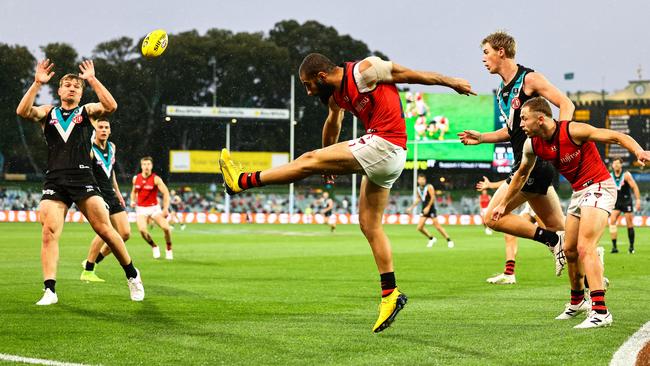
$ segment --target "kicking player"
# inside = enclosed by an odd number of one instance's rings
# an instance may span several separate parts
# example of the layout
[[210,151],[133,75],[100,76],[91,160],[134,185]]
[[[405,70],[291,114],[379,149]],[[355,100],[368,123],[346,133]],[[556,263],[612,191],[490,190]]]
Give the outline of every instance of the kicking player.
[[[110,221],[125,243],[130,237],[131,229],[125,209],[125,203],[120,191],[115,175],[114,168],[116,153],[116,147],[114,143],[108,141],[111,131],[110,122],[104,117],[97,120],[91,151],[93,174],[100,190],[101,195],[108,207]],[[82,264],[84,268],[80,277],[81,281],[96,282],[104,282],[104,280],[98,277],[95,272],[95,265],[100,262],[111,253],[110,247],[106,245],[101,237],[96,235],[92,241],[87,258]]]
[[435,205],[435,190],[432,184],[427,184],[427,182],[425,174],[419,172],[417,179],[417,196],[414,202],[406,211],[410,213],[418,204],[422,203],[422,209],[420,215],[419,221],[417,226],[417,230],[427,237],[429,241],[426,248],[431,248],[437,240],[437,238],[431,235],[425,227],[425,224],[428,218],[430,218],[435,228],[447,241],[448,248],[454,248],[454,243],[445,230],[440,224],[437,219],[437,211]]
[[320,214],[325,215],[326,223],[330,227],[330,231],[334,232],[336,228],[336,219],[333,215],[334,205],[334,201],[329,196],[329,192],[324,191],[321,198],[318,201],[317,206],[320,206]]
[[[60,98],[60,108],[50,105],[34,106],[35,99],[42,85],[48,83],[54,74],[54,65],[49,59],[38,62],[34,81],[20,102],[16,111],[19,116],[40,123],[48,148],[48,160],[43,192],[39,208],[42,227],[42,236],[41,259],[45,287],[43,297],[35,304],[40,305],[51,305],[58,302],[58,296],[55,289],[57,268],[59,256],[59,239],[62,232],[66,214],[73,201],[87,219],[94,230],[112,249],[123,268],[127,279],[131,300],[142,301],[145,295],[144,289],[139,272],[134,266],[121,237],[110,224],[109,213],[101,196],[92,173],[92,162],[90,156],[90,144],[93,127],[97,125],[97,119],[116,111],[117,104],[113,97],[95,76],[94,63],[87,59],[80,64],[80,74],[66,74],[60,79],[57,93]],[[99,99],[99,103],[90,103],[79,106],[86,81],[90,85]]]
[[[535,164],[536,156],[553,163],[558,170],[572,185],[573,193],[567,213],[566,232],[564,248],[568,262],[571,288],[571,300],[564,311],[555,319],[561,320],[574,318],[579,313],[591,310],[587,318],[574,328],[591,328],[611,325],[613,318],[605,303],[603,267],[596,250],[599,239],[607,224],[608,216],[614,208],[617,194],[616,185],[600,156],[594,142],[620,145],[630,151],[643,164],[650,160],[650,151],[645,151],[633,138],[613,130],[596,128],[588,124],[568,121],[553,121],[550,105],[544,98],[536,97],[523,104],[521,112],[521,125],[528,137],[524,145],[522,161],[511,182],[505,195],[493,210],[493,220],[498,221],[512,204],[517,194],[525,184]],[[584,274],[590,285],[591,304],[585,299]]]
[[[560,109],[560,119],[567,120],[571,119],[575,108],[571,100],[554,86],[541,74],[518,64],[514,61],[516,46],[514,38],[503,32],[497,32],[487,36],[481,43],[483,51],[483,62],[490,74],[498,74],[502,80],[497,92],[497,103],[502,118],[507,122],[507,126],[494,132],[484,133],[472,130],[466,130],[458,134],[464,145],[474,145],[482,143],[493,143],[509,141],[512,145],[514,156],[513,172],[517,170],[521,163],[523,146],[527,136],[520,126],[520,108],[528,100],[536,96],[543,96]],[[496,204],[502,200],[510,182],[511,177],[498,188],[494,194],[484,218],[485,223],[492,229],[519,237],[531,239],[541,243],[549,248],[555,257],[555,272],[559,277],[566,263],[566,259],[562,250],[562,237],[556,233],[564,230],[564,217],[558,197],[551,183],[555,173],[552,166],[544,161],[538,161],[523,190],[518,194],[503,218],[497,222],[491,219],[492,211]],[[524,218],[509,212],[527,201],[547,227],[545,228],[536,226]]]
[[[133,185],[130,197],[131,201],[131,207],[135,207],[136,211],[136,221],[138,229],[143,239],[152,247],[153,256],[154,260],[160,258],[160,249],[155,243],[147,228],[148,219],[150,219],[159,227],[163,230],[166,244],[166,250],[165,257],[168,261],[173,259],[171,231],[170,225],[166,218],[169,214],[170,195],[167,187],[159,176],[153,173],[153,158],[149,156],[141,158],[141,173],[134,176],[132,181]],[[162,211],[158,201],[158,192],[161,192],[163,196],[163,205]]]
[[[616,202],[610,218],[610,224],[609,228],[612,244],[612,248],[611,253],[618,253],[617,242],[617,221],[622,212],[626,220],[626,222],[629,244],[628,252],[631,254],[635,253],[634,245],[635,237],[633,218],[633,212],[640,211],[641,205],[640,191],[634,179],[630,173],[622,170],[622,158],[615,158],[612,163],[612,170],[611,175],[614,180],[618,192]],[[634,192],[635,200],[634,210],[633,210],[632,199],[630,189]]]
[[[262,171],[243,173],[231,160],[229,150],[223,149],[220,158],[220,166],[228,194],[235,194],[251,188],[265,185],[288,184],[316,174],[321,174],[326,176],[355,173],[364,175],[361,184],[359,202],[359,220],[361,230],[370,244],[380,276],[382,293],[379,318],[371,330],[380,332],[389,326],[406,303],[407,297],[397,289],[390,245],[382,226],[383,213],[388,201],[390,189],[403,170],[406,157],[406,131],[399,94],[395,84],[402,83],[448,86],[461,94],[474,94],[469,83],[463,79],[447,77],[433,72],[415,71],[393,62],[381,60],[377,57],[369,57],[359,62],[348,62],[339,67],[324,55],[313,53],[305,57],[300,67],[299,76],[309,95],[318,97],[330,109],[322,131],[323,148],[306,153],[288,164]],[[367,134],[355,140],[338,142],[344,110],[352,111],[363,123]]]

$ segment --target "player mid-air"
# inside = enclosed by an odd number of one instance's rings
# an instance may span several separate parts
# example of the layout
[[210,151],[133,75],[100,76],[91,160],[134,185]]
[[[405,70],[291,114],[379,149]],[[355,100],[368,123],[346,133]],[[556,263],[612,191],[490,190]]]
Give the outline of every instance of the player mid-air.
[[[169,214],[170,194],[167,187],[160,177],[153,173],[153,158],[146,156],[141,159],[141,173],[134,176],[132,181],[133,185],[130,197],[131,201],[131,206],[136,208],[136,221],[138,229],[142,237],[152,248],[153,258],[157,260],[161,256],[159,247],[157,246],[147,228],[148,219],[150,219],[163,230],[166,246],[166,254],[165,258],[168,260],[173,260],[171,228],[166,218]],[[163,197],[163,206],[161,210],[158,200],[158,192],[162,193]]]
[[[634,241],[635,243],[635,235],[633,219],[633,212],[641,209],[641,201],[640,192],[635,180],[629,172],[623,170],[622,165],[623,162],[621,158],[616,158],[611,162],[612,170],[611,175],[614,180],[618,192],[616,202],[610,218],[610,223],[609,230],[612,243],[612,248],[611,253],[618,253],[617,242],[617,224],[619,216],[623,213],[626,223],[629,243],[628,252],[633,255],[635,252]],[[634,205],[634,210],[631,194],[631,190],[635,195]]]
[[[87,219],[95,232],[110,246],[126,274],[131,300],[142,301],[145,295],[144,289],[139,272],[134,266],[121,236],[110,223],[109,214],[92,172],[91,149],[91,136],[98,119],[107,116],[116,110],[117,103],[110,93],[96,77],[93,61],[89,60],[82,61],[79,74],[66,74],[60,79],[57,93],[60,99],[60,108],[49,105],[34,106],[35,99],[42,85],[48,83],[54,74],[54,65],[48,59],[37,63],[34,81],[20,102],[16,111],[19,116],[39,123],[43,131],[48,148],[48,158],[42,197],[39,208],[42,231],[41,261],[45,286],[44,293],[36,305],[51,305],[58,302],[58,296],[55,289],[59,252],[59,241],[68,209],[74,202]],[[99,99],[99,103],[90,103],[79,106],[85,84],[89,84]]]
[[[502,119],[506,122],[506,126],[496,131],[485,133],[472,130],[466,130],[458,134],[464,145],[474,145],[484,143],[495,143],[509,141],[512,145],[514,156],[513,172],[517,170],[521,163],[523,147],[526,135],[520,125],[520,116],[521,106],[528,100],[537,96],[543,96],[560,109],[559,113],[561,121],[571,119],[575,108],[570,99],[546,79],[543,75],[515,62],[516,44],[513,37],[504,32],[495,32],[482,40],[483,62],[489,73],[499,75],[502,81],[496,93],[498,108]],[[555,272],[559,277],[566,263],[566,259],[562,250],[562,237],[557,233],[564,230],[564,218],[558,197],[552,183],[555,173],[551,164],[540,160],[536,164],[526,185],[507,208],[505,215],[498,222],[491,219],[492,211],[496,204],[502,200],[510,182],[511,177],[495,191],[483,221],[492,229],[519,237],[534,240],[548,247],[555,257]],[[547,228],[539,227],[522,217],[510,212],[527,201]]]
[[[573,191],[567,212],[564,248],[568,262],[571,291],[571,299],[565,310],[556,319],[562,320],[571,319],[582,312],[590,311],[586,319],[574,328],[591,328],[611,325],[613,318],[605,303],[605,282],[603,276],[603,265],[597,253],[598,242],[607,224],[608,217],[615,205],[617,193],[616,185],[599,154],[595,142],[620,145],[628,150],[643,164],[650,160],[650,151],[646,151],[631,137],[612,130],[597,128],[585,123],[553,120],[550,106],[544,98],[536,97],[523,104],[521,111],[521,126],[529,138],[524,145],[521,163],[514,175],[506,193],[493,210],[493,220],[498,221],[502,216],[526,182],[535,165],[536,157],[553,163],[557,169],[571,184]],[[585,297],[584,274],[590,287],[591,305]]]
[[417,179],[417,195],[412,205],[407,208],[407,212],[411,212],[418,204],[422,204],[422,208],[417,226],[417,230],[429,239],[427,246],[429,249],[436,243],[437,238],[430,234],[428,230],[424,227],[427,219],[431,219],[433,224],[436,229],[447,241],[448,248],[454,248],[454,243],[443,227],[439,224],[437,217],[437,211],[435,205],[436,196],[434,186],[427,183],[426,174],[419,173]]
[[[323,54],[312,53],[305,57],[299,69],[299,77],[309,96],[317,96],[328,108],[328,115],[323,126],[322,136],[323,148],[308,152],[288,164],[262,171],[242,172],[232,160],[228,149],[223,149],[220,158],[220,166],[228,194],[235,194],[251,188],[267,185],[288,184],[316,174],[328,176],[354,173],[363,174],[359,200],[359,221],[361,230],[371,247],[380,276],[381,292],[380,314],[372,330],[379,332],[389,327],[398,313],[406,304],[407,298],[397,287],[393,265],[391,245],[382,227],[382,219],[392,185],[402,172],[405,163],[407,135],[400,97],[395,84],[401,83],[448,86],[461,94],[474,94],[469,83],[465,79],[452,78],[432,72],[412,70],[393,62],[383,60],[377,57],[370,57],[358,62],[346,62],[339,67]],[[355,140],[338,142],[345,109],[350,111],[363,122],[366,134]]]

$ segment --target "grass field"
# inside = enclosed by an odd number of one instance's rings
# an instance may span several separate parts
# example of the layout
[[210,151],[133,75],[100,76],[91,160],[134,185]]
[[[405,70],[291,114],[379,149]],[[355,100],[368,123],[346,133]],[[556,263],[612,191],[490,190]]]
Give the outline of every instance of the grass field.
[[[149,248],[135,231],[128,245],[136,266],[141,270],[147,297],[143,303],[130,302],[123,272],[112,257],[98,266],[97,273],[108,282],[97,284],[82,283],[78,279],[92,233],[86,224],[67,224],[63,234],[57,288],[60,304],[42,308],[34,305],[41,295],[40,228],[38,224],[0,224],[0,353],[88,364],[348,364],[352,365],[423,364],[458,365],[561,365],[574,364],[607,365],[616,349],[650,317],[650,253],[648,229],[637,229],[637,254],[606,255],[606,273],[612,284],[606,300],[615,318],[610,329],[572,330],[577,321],[554,321],[570,295],[566,275],[556,279],[550,254],[538,244],[521,240],[517,269],[517,285],[502,288],[484,283],[486,277],[503,269],[503,236],[485,236],[480,227],[447,227],[457,246],[449,250],[442,239],[431,250],[413,226],[387,226],[392,241],[398,283],[410,301],[391,328],[380,334],[371,334],[379,300],[378,276],[370,251],[356,225],[341,226],[331,235],[326,226],[294,225],[193,225],[183,232],[175,231],[175,261],[153,260]],[[161,230],[153,230],[155,240],[162,241]],[[621,228],[619,241],[626,243],[625,234]]]

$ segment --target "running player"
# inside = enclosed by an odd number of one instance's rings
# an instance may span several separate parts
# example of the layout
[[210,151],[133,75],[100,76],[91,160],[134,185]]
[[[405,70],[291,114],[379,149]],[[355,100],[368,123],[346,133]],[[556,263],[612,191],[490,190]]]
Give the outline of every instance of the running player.
[[427,237],[429,241],[426,248],[431,248],[437,240],[437,238],[431,235],[425,227],[425,223],[429,217],[437,231],[447,240],[448,248],[454,248],[454,243],[445,230],[438,221],[437,216],[437,211],[435,205],[435,190],[432,184],[427,184],[426,174],[419,173],[417,179],[417,196],[412,205],[406,211],[410,213],[418,204],[422,203],[422,209],[420,215],[419,221],[417,226],[417,230]]
[[[147,219],[152,219],[155,224],[163,230],[166,244],[166,253],[165,257],[168,261],[173,259],[171,232],[170,225],[166,219],[169,214],[170,195],[167,187],[159,176],[153,173],[153,158],[149,156],[141,158],[141,172],[132,178],[133,186],[130,197],[131,199],[131,207],[135,207],[136,211],[136,221],[138,229],[143,239],[152,247],[153,256],[154,260],[160,258],[160,250],[149,233],[147,227]],[[159,190],[163,196],[163,205],[162,211],[158,201],[158,194]]]
[[[615,183],[600,156],[594,142],[617,144],[627,149],[643,164],[650,160],[650,151],[645,151],[633,138],[613,130],[596,128],[588,124],[568,121],[553,121],[550,105],[544,98],[536,97],[523,104],[521,112],[521,126],[529,138],[524,145],[522,161],[511,182],[505,195],[493,210],[493,220],[498,221],[523,187],[535,165],[536,156],[553,163],[558,170],[572,185],[573,193],[567,213],[566,232],[564,248],[568,262],[571,288],[571,301],[563,312],[556,318],[561,320],[574,318],[578,313],[591,310],[587,318],[574,328],[591,328],[611,325],[612,317],[605,303],[603,266],[597,252],[597,244],[607,224],[608,216],[614,208],[617,192]],[[590,286],[591,306],[585,298],[583,269]]]
[[[406,157],[406,128],[396,83],[404,83],[447,86],[462,94],[475,94],[466,80],[447,77],[433,72],[415,71],[377,57],[369,57],[359,62],[348,62],[338,66],[321,54],[312,53],[305,57],[300,67],[299,76],[309,95],[317,96],[330,110],[323,126],[323,148],[306,153],[288,164],[266,170],[247,173],[240,171],[231,160],[229,150],[223,149],[220,158],[220,165],[227,193],[233,194],[258,186],[294,182],[315,174],[332,175],[357,173],[364,175],[361,184],[359,202],[359,219],[361,230],[370,244],[381,279],[382,297],[379,317],[373,328],[373,332],[380,332],[389,326],[407,301],[407,297],[397,289],[390,245],[382,226],[383,215],[392,185],[402,172]],[[355,140],[337,143],[345,110],[351,111],[363,122],[367,134]]]
[[[612,163],[612,170],[611,175],[614,180],[618,192],[615,206],[611,216],[609,230],[612,242],[612,248],[611,253],[618,253],[617,242],[617,222],[621,213],[623,212],[626,222],[629,244],[628,252],[631,254],[635,253],[634,245],[635,237],[633,218],[633,211],[640,211],[641,198],[639,189],[634,179],[630,173],[622,169],[622,158],[615,158]],[[634,192],[635,198],[634,210],[633,210],[632,199],[630,189]]]
[[[125,242],[129,239],[131,230],[127,214],[125,210],[125,203],[120,191],[116,178],[114,170],[116,151],[116,147],[114,143],[108,141],[111,131],[111,126],[109,121],[105,118],[99,118],[95,126],[95,132],[91,150],[93,173],[96,180],[102,196],[108,207],[110,221],[112,225],[117,231]],[[92,241],[87,258],[83,263],[84,269],[80,277],[81,281],[96,282],[104,282],[104,280],[98,277],[95,272],[95,265],[100,262],[111,253],[110,247],[106,245],[101,237],[96,235]]]
[[[514,154],[513,172],[517,170],[521,162],[523,146],[527,137],[520,126],[520,108],[529,99],[539,95],[544,97],[560,109],[560,119],[565,120],[571,119],[575,108],[571,100],[554,86],[541,74],[518,64],[514,61],[516,45],[514,38],[503,32],[497,32],[487,36],[482,42],[483,62],[489,72],[500,76],[502,81],[497,92],[497,102],[500,113],[507,126],[494,132],[482,133],[472,130],[466,130],[458,134],[464,145],[471,145],[510,141]],[[486,224],[492,229],[519,237],[531,239],[546,245],[555,256],[555,275],[560,275],[566,262],[562,249],[562,237],[556,233],[564,230],[564,217],[558,197],[552,185],[554,174],[553,166],[544,161],[538,161],[526,185],[516,197],[503,218],[497,222],[491,219],[492,211],[496,204],[502,200],[511,178],[499,187],[493,196],[484,219]],[[509,212],[518,207],[527,200],[532,208],[546,225],[546,229],[536,226],[524,218]]]
[[[134,266],[121,237],[110,224],[109,213],[101,196],[92,173],[92,164],[90,156],[90,145],[92,130],[98,118],[108,115],[116,110],[117,104],[110,93],[95,76],[94,64],[90,59],[81,62],[79,75],[67,74],[60,79],[57,93],[61,101],[60,108],[50,105],[34,106],[35,99],[42,85],[48,83],[53,75],[54,64],[48,59],[37,63],[34,81],[20,102],[16,111],[19,116],[40,123],[48,148],[48,157],[47,168],[39,210],[42,227],[42,236],[41,259],[45,287],[44,294],[36,305],[51,305],[58,302],[58,296],[55,289],[57,268],[59,253],[59,240],[69,207],[74,202],[87,219],[95,232],[111,247],[126,274],[131,300],[143,301],[145,293],[139,272]],[[99,99],[99,103],[90,103],[79,106],[86,81],[90,85]]]
[[181,231],[185,230],[186,226],[181,216],[179,216],[179,212],[184,208],[182,207],[183,203],[181,198],[174,189],[169,192],[171,197],[170,206],[170,213],[169,217],[168,222],[174,226],[170,227],[174,230],[177,223],[181,223]]
[[324,191],[321,198],[318,200],[317,207],[320,206],[320,212],[325,218],[325,223],[330,227],[330,231],[334,232],[336,228],[336,219],[333,215],[334,211],[334,201],[329,196],[329,192]]

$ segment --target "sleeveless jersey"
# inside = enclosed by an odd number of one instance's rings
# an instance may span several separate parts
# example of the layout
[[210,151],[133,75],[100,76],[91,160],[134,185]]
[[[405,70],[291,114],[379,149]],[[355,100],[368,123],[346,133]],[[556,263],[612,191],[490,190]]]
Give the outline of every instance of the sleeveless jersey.
[[371,92],[361,93],[358,89],[353,70],[356,63],[349,62],[343,65],[344,71],[340,90],[333,93],[334,100],[339,107],[349,111],[362,121],[367,134],[373,134],[383,138],[388,141],[405,149],[407,137],[406,128],[402,106],[396,85],[379,83]]
[[83,106],[70,110],[65,110],[59,107],[55,107],[47,114],[42,128],[48,148],[48,161],[46,174],[57,171],[64,170],[71,170],[90,173],[92,164],[90,156],[91,140],[93,127],[85,108]]
[[520,116],[521,106],[528,100],[539,95],[527,95],[524,91],[524,81],[527,74],[535,71],[518,64],[518,70],[513,79],[506,86],[502,81],[499,87],[496,94],[499,113],[506,123],[510,137],[510,141],[513,149],[514,161],[512,169],[513,172],[517,170],[521,162],[524,144],[527,138],[526,134],[520,126],[521,119]]
[[587,187],[592,184],[601,182],[611,178],[610,174],[602,160],[593,141],[588,141],[580,145],[575,144],[570,138],[569,129],[570,122],[564,121],[556,122],[556,129],[551,139],[547,141],[540,137],[532,137],[532,146],[535,154],[544,160],[551,162],[555,167],[571,184],[575,192]]
[[134,185],[137,196],[137,206],[144,207],[154,206],[158,204],[158,188],[154,182],[156,175],[157,174],[153,173],[145,179],[140,172],[136,177]]
[[487,195],[480,195],[479,198],[480,207],[483,208],[487,208],[489,204],[490,200],[490,196],[486,194]]
[[322,209],[326,209],[328,208],[330,203],[332,200],[333,199],[329,198],[326,200],[322,200],[321,207]]
[[625,171],[622,171],[618,177],[613,171],[610,176],[613,178],[617,188],[618,192],[617,198],[617,202],[626,202],[631,201],[631,195],[630,186],[625,181]]
[[[417,187],[417,191],[423,205],[423,208],[427,205],[431,199],[431,196],[428,187],[432,185],[430,184],[426,184],[423,188]],[[435,207],[435,203],[431,207]]]
[[105,193],[114,191],[113,186],[113,181],[115,158],[115,145],[107,141],[105,150],[93,142],[92,144],[93,158],[93,174],[98,185],[101,191]]

